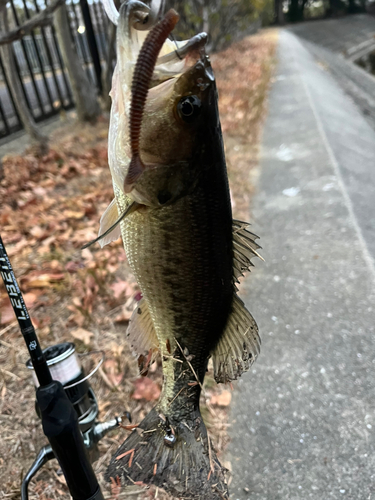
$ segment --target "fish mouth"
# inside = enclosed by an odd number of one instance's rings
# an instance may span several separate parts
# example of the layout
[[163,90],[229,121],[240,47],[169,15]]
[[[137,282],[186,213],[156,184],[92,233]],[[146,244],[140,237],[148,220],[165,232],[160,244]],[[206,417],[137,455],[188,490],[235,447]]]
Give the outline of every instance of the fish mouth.
[[[132,156],[130,144],[130,112],[131,90],[134,70],[142,45],[159,15],[151,13],[156,11],[154,5],[157,0],[152,0],[152,6],[148,5],[146,0],[129,0],[123,3],[119,13],[115,8],[112,0],[102,0],[112,5],[117,17],[114,22],[118,25],[117,32],[117,61],[112,82],[112,88],[110,94],[112,101],[108,146],[108,159],[114,185],[118,192],[124,193],[124,183]],[[187,82],[194,72],[194,66],[205,58],[206,33],[200,33],[184,41],[173,41],[167,38],[164,43],[155,64],[152,77],[149,83],[149,89],[157,94],[163,94],[163,86],[167,84],[173,86],[178,83],[182,86],[182,81]],[[206,83],[206,74],[211,70],[205,69],[202,77]],[[189,85],[185,85],[187,93]],[[207,66],[207,60],[202,64]]]
[[199,59],[192,66],[188,68],[179,76],[178,76],[174,85],[175,92],[184,95],[194,94],[199,93],[202,99],[206,92],[205,92],[215,81],[215,80],[211,64],[208,56],[202,51],[199,56]]
[[[142,46],[148,33],[156,23],[160,13],[158,3],[150,1],[151,6],[138,0],[128,0],[121,5],[118,20],[117,43],[119,52],[123,55],[117,59],[123,68],[122,75],[122,81],[126,80],[129,87],[131,83],[131,74],[132,74]],[[154,72],[150,85],[151,88],[167,80],[175,77],[181,74],[190,66],[194,56],[199,56],[200,51],[204,48],[207,42],[208,36],[205,32],[201,32],[187,40],[181,41],[172,40],[168,38],[163,45],[155,65]],[[157,7],[153,6],[156,3]]]
[[[187,65],[198,57],[198,62],[178,76],[173,86],[174,95],[178,94],[180,98],[174,109],[175,120],[179,118],[186,123],[193,122],[200,113],[202,102],[201,96],[205,96],[205,91],[213,82],[214,78],[209,60],[204,51],[207,36],[203,35],[197,36],[190,40],[179,49],[178,47],[164,55],[159,55],[168,41],[168,37],[176,25],[179,19],[177,12],[171,9],[166,14],[148,33],[139,52],[133,74],[131,90],[130,123],[130,143],[132,156],[124,183],[124,193],[129,194],[134,188],[136,183],[144,173],[147,167],[140,156],[140,140],[143,117],[148,96],[153,80],[155,89],[155,68],[171,64],[176,60],[180,61],[184,54]],[[160,78],[170,80],[171,76],[162,71],[156,76],[157,87],[161,87]],[[148,168],[153,168],[157,165],[151,164]]]

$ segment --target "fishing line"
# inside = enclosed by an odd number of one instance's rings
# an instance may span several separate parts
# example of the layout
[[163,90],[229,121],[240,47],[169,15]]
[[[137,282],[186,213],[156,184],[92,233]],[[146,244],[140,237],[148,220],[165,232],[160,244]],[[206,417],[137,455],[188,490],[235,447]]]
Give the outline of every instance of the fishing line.
[[169,38],[172,40],[176,47],[176,50],[174,52],[179,59],[182,60],[184,59],[180,56],[180,55],[178,51],[179,49],[175,35],[172,33],[171,33]]
[[87,248],[91,246],[102,239],[114,230],[117,225],[128,215],[137,209],[140,205],[139,203],[135,202],[133,202],[120,216],[110,228],[106,230],[103,234],[99,235],[96,239],[93,240],[81,247],[82,250]]

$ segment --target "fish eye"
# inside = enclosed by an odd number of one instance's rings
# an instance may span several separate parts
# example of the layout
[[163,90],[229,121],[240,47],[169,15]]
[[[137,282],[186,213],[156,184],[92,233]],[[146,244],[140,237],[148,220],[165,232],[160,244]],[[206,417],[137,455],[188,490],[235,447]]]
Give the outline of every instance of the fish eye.
[[187,123],[191,123],[199,116],[201,109],[201,102],[199,98],[195,95],[186,96],[181,98],[177,105],[177,110],[180,117]]

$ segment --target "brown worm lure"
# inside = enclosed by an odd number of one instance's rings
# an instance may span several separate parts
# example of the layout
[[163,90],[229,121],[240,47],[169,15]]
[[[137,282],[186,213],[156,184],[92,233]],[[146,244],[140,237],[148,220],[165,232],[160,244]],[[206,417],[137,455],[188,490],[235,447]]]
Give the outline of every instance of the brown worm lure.
[[139,147],[141,127],[145,104],[156,61],[160,51],[165,41],[179,20],[179,16],[175,10],[171,9],[166,14],[163,19],[158,22],[148,34],[139,53],[134,71],[131,91],[132,95],[130,113],[130,141],[132,156],[128,172],[125,179],[124,188],[126,194],[132,190],[133,185],[145,169],[145,166],[140,157]]

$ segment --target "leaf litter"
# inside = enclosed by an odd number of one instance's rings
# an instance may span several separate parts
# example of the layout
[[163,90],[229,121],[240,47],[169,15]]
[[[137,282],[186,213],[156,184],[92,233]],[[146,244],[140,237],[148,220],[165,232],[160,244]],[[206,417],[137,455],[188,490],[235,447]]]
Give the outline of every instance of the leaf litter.
[[[91,381],[99,402],[101,422],[130,411],[134,424],[141,421],[154,405],[160,394],[162,379],[158,360],[151,366],[146,377],[139,377],[137,364],[126,341],[125,331],[132,312],[142,295],[128,266],[121,239],[102,249],[96,245],[82,251],[80,247],[97,236],[100,217],[114,196],[107,161],[108,121],[103,118],[94,126],[89,125],[63,126],[51,136],[51,148],[47,155],[38,158],[31,150],[22,155],[9,155],[3,158],[4,177],[0,182],[0,221],[1,233],[43,348],[64,341],[75,341],[78,354],[101,350],[105,352],[105,361]],[[258,144],[265,107],[265,98],[271,74],[277,37],[276,31],[266,30],[234,44],[225,51],[212,56],[220,98],[219,104],[226,151],[234,215],[247,221],[252,191],[251,174],[257,164]],[[47,443],[34,410],[34,390],[29,372],[25,366],[28,355],[4,287],[0,285],[0,418],[2,445],[0,452],[0,492],[4,498],[19,499],[21,480],[41,447]],[[205,379],[202,413],[219,454],[224,450],[228,440],[228,408],[232,396],[227,387],[216,386],[211,371]],[[144,490],[138,485],[124,491],[117,482],[111,485],[104,482],[104,472],[111,456],[133,427],[124,420],[122,428],[107,435],[99,444],[100,458],[93,464],[106,498],[165,499],[169,498],[160,490]],[[52,460],[35,476],[30,485],[30,500],[65,499],[71,498],[56,462]],[[95,356],[85,356],[82,361],[86,374],[96,366]]]

